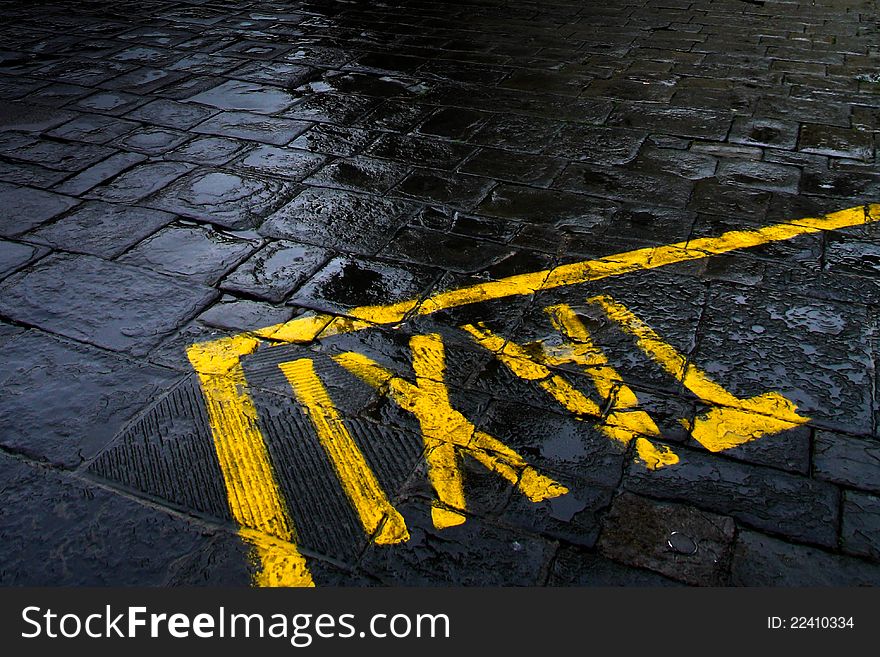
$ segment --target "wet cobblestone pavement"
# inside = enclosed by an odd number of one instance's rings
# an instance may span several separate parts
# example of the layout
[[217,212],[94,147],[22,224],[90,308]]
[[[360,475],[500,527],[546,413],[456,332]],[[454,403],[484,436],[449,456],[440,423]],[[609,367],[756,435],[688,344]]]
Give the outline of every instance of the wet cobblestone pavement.
[[0,583],[7,585],[880,585],[880,326],[880,169],[875,156],[880,123],[880,16],[875,0],[770,1],[634,0],[623,2],[296,2],[149,0],[138,2],[0,3],[0,500]]

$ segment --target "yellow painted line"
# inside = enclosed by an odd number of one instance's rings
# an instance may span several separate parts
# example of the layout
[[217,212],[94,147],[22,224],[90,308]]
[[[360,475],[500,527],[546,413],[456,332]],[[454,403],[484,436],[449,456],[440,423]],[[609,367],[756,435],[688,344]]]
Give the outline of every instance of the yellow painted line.
[[[427,315],[445,309],[599,280],[608,277],[690,261],[814,233],[871,223],[880,219],[880,204],[844,210],[818,218],[808,218],[751,230],[731,231],[718,236],[652,248],[639,249],[603,258],[568,264],[551,269],[518,275],[434,294],[422,301],[410,300],[388,305],[357,307],[346,317],[321,314],[299,318],[242,335],[193,345],[188,348],[188,357],[199,377],[209,416],[215,447],[226,487],[231,515],[240,526],[242,537],[254,546],[262,568],[256,577],[260,585],[312,586],[313,582],[303,558],[296,549],[294,528],[280,493],[262,435],[257,424],[256,410],[248,392],[240,358],[256,350],[260,338],[276,344],[309,342],[317,338],[360,330],[378,325],[397,324],[411,314]],[[450,462],[455,453],[436,458]],[[454,482],[450,490],[451,499],[456,498]],[[440,450],[451,450],[450,443],[444,443]],[[456,469],[447,469],[447,474],[455,477]]]
[[394,374],[362,354],[349,352],[334,356],[334,360],[373,387],[384,390],[403,409],[413,414],[419,422],[425,444],[429,479],[438,499],[432,506],[432,516],[435,527],[443,528],[464,523],[466,506],[460,460],[462,455],[467,454],[514,485],[531,501],[541,501],[568,493],[565,487],[536,471],[516,452],[495,438],[475,428],[473,424],[452,407],[444,381],[445,367],[445,351],[440,335],[413,335],[410,345],[416,380],[413,384]]
[[312,360],[306,358],[278,365],[290,384],[298,401],[302,404],[316,431],[319,441],[330,459],[342,487],[356,511],[365,530],[377,544],[391,544],[408,541],[409,535],[404,519],[391,504],[339,414],[322,382],[315,372]]
[[770,392],[746,399],[740,399],[710,379],[707,375],[673,347],[662,340],[656,332],[622,305],[609,296],[597,296],[587,300],[602,307],[610,319],[616,322],[623,330],[636,338],[639,347],[659,364],[676,380],[680,382],[699,398],[714,406],[712,409],[698,417],[690,430],[693,437],[710,451],[716,452],[735,447],[768,435],[779,433],[806,423],[810,419],[796,413],[797,406],[777,392]]
[[[660,437],[660,431],[647,413],[637,409],[638,400],[634,392],[622,382],[622,378],[609,364],[606,357],[592,342],[586,329],[569,306],[558,305],[547,309],[557,330],[574,342],[569,342],[558,351],[566,355],[544,358],[552,364],[573,363],[582,366],[593,382],[600,396],[612,405],[605,422],[598,425],[598,429],[609,438],[627,446],[635,438],[638,458],[651,470],[677,463],[679,459],[669,448],[653,444],[646,436]],[[561,375],[556,373],[529,353],[524,347],[495,334],[483,324],[461,326],[480,345],[490,351],[516,375],[525,380],[534,381],[561,405],[579,419],[591,416],[599,419],[603,414],[600,406],[588,398]]]
[[240,336],[226,340],[195,344],[188,348],[188,358],[199,375],[205,398],[215,449],[225,484],[230,512],[240,528],[240,535],[254,547],[260,566],[255,582],[262,586],[314,586],[304,559],[296,548],[294,530],[277,484],[264,441],[257,422],[257,412],[247,391],[244,373],[240,363],[241,356],[252,352],[259,346],[256,339]]
[[431,295],[423,301],[409,300],[387,305],[358,307],[350,311],[345,319],[326,314],[303,317],[255,331],[253,335],[274,341],[300,343],[380,325],[397,324],[410,314],[427,315],[450,308],[509,297],[536,293],[541,291],[599,280],[603,278],[697,260],[769,243],[788,240],[798,236],[862,225],[880,220],[880,203],[843,210],[817,218],[806,218],[750,230],[734,230],[715,237],[701,238],[669,245],[638,249],[597,259],[572,263],[545,270],[508,277]]

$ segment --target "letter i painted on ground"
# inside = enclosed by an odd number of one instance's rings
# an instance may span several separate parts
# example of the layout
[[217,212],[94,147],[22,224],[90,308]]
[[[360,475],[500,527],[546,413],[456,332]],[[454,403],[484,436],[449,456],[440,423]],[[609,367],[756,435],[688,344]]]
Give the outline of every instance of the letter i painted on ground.
[[391,504],[335,407],[325,387],[315,372],[312,360],[306,358],[280,364],[279,367],[289,382],[297,399],[314,426],[319,440],[332,463],[342,487],[358,515],[366,532],[378,544],[391,544],[408,541],[409,535],[404,519]]

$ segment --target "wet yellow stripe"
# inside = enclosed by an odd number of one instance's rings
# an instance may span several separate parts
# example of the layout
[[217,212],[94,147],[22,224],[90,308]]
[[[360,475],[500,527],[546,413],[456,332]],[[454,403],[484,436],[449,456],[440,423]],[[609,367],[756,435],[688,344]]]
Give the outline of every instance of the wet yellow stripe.
[[552,269],[517,275],[431,295],[423,301],[409,300],[387,305],[358,307],[349,312],[350,318],[339,318],[324,314],[299,318],[253,332],[255,336],[281,342],[309,342],[317,338],[355,331],[373,326],[399,323],[409,314],[427,315],[450,308],[514,296],[531,294],[546,290],[598,280],[608,277],[691,261],[775,242],[788,240],[798,236],[860,225],[880,220],[880,204],[850,208],[816,218],[806,218],[752,230],[734,230],[715,237],[701,238],[669,245],[639,249],[601,258],[562,265]]
[[257,422],[257,412],[248,393],[240,358],[256,349],[258,340],[240,336],[190,346],[187,353],[189,359],[200,378],[217,456],[225,484],[230,512],[240,528],[240,535],[254,547],[260,566],[254,582],[261,586],[314,586],[305,560],[295,546],[295,534],[275,478],[265,444]]
[[320,443],[330,459],[342,487],[357,513],[365,530],[377,544],[393,544],[409,540],[409,535],[404,519],[389,501],[334,405],[325,387],[315,372],[312,360],[306,358],[279,364],[280,368],[289,382],[297,399],[303,406],[314,427]]

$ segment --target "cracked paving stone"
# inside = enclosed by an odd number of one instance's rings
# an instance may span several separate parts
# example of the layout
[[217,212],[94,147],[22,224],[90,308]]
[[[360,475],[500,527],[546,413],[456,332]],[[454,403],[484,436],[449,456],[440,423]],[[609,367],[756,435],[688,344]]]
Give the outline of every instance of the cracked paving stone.
[[178,148],[165,154],[164,158],[168,160],[189,162],[197,164],[214,165],[222,165],[227,163],[247,145],[237,140],[220,137],[197,137]]
[[192,128],[217,112],[192,104],[165,99],[157,99],[132,111],[125,116],[127,118],[164,127],[185,130]]
[[211,106],[223,110],[230,110],[248,112],[253,112],[259,114],[273,114],[289,108],[298,99],[293,95],[279,87],[237,80],[229,80],[219,85],[186,99],[190,102]]
[[497,527],[477,518],[469,518],[464,524],[439,531],[434,528],[430,518],[428,500],[418,500],[397,507],[405,519],[411,535],[409,542],[393,546],[369,546],[360,564],[365,571],[376,575],[387,585],[433,586],[454,584],[459,586],[536,585],[543,580],[555,549],[554,543],[513,530]]
[[249,151],[236,162],[236,166],[251,170],[256,173],[263,173],[299,181],[311,174],[325,162],[325,157],[305,151],[296,150],[291,148],[282,148],[265,145],[260,145]]
[[874,145],[872,133],[856,130],[844,129],[826,125],[807,123],[801,127],[798,143],[799,150],[811,153],[860,160],[867,162],[874,159]]
[[0,278],[4,277],[18,269],[32,260],[38,254],[39,249],[32,245],[4,240],[0,240]]
[[58,194],[4,183],[0,183],[0,216],[3,220],[0,224],[0,234],[9,237],[24,233],[40,225],[69,210],[79,203],[76,199]]
[[603,520],[603,527],[598,546],[601,554],[624,564],[644,568],[692,585],[722,586],[726,583],[727,571],[732,554],[735,531],[735,524],[732,518],[711,513],[680,504],[657,502],[627,492],[616,498]]
[[301,135],[289,144],[290,147],[306,150],[312,152],[320,153],[342,157],[351,157],[361,152],[372,142],[375,137],[374,133],[361,129],[341,127],[324,124],[318,124]]
[[739,530],[731,571],[731,584],[738,586],[809,587],[830,587],[875,586],[880,585],[880,565],[866,563],[859,559],[827,553],[819,549],[797,545],[747,530]]
[[556,555],[547,586],[609,587],[607,586],[646,587],[667,587],[684,586],[680,583],[653,572],[623,565],[597,554],[573,547],[564,546],[560,548]]
[[797,194],[800,180],[800,168],[763,162],[725,160],[721,162],[718,168],[717,179],[722,185],[735,185],[775,192]]
[[[8,503],[0,513],[0,557],[3,580],[9,586],[160,586],[168,584],[169,573],[174,572],[180,562],[201,554],[214,533],[206,527],[132,500],[72,476],[29,465],[6,456],[0,456],[0,486]],[[200,584],[195,571],[180,583],[191,585]]]
[[[274,210],[292,195],[294,189],[289,183],[220,171],[197,170],[171,184],[150,200],[147,205],[195,219],[209,222],[232,230],[255,228],[266,215]],[[186,165],[178,164],[173,166],[181,167]]]
[[532,223],[553,225],[562,229],[569,228],[591,231],[611,223],[619,208],[617,204],[576,194],[552,190],[537,189],[529,187],[502,184],[495,188],[489,196],[476,208],[477,212],[493,217],[518,220]]
[[276,118],[254,113],[235,111],[224,111],[195,126],[192,130],[198,133],[237,138],[282,146],[287,144],[311,127],[312,123],[281,118]]
[[381,255],[390,259],[421,264],[463,273],[477,273],[515,254],[515,249],[482,240],[477,240],[461,236],[447,235],[441,232],[415,227],[405,227],[394,238],[390,244],[381,251]]
[[618,128],[579,124],[565,126],[551,138],[548,144],[542,152],[548,155],[605,165],[626,164],[635,158],[648,133]]
[[437,278],[437,274],[433,271],[417,267],[400,268],[379,262],[347,257],[337,257],[329,262],[291,297],[287,303],[332,313],[343,313],[359,306],[380,305],[418,298],[425,294]]
[[680,461],[674,466],[651,471],[639,463],[633,463],[625,480],[625,487],[632,492],[695,505],[713,512],[732,516],[739,522],[795,540],[826,546],[835,546],[837,542],[837,524],[839,520],[839,494],[837,488],[829,484],[768,468],[728,461],[713,454],[703,454],[676,448]]
[[798,131],[798,126],[796,122],[757,118],[737,117],[734,122],[728,139],[732,142],[756,146],[763,146],[789,150],[794,149],[797,141]]
[[259,230],[260,234],[270,237],[302,241],[329,248],[372,256],[385,244],[413,211],[413,206],[406,202],[328,189],[306,189],[293,200],[268,217]]
[[174,225],[166,227],[140,243],[120,258],[119,262],[142,267],[208,285],[212,284],[257,249],[258,243],[197,226]]
[[734,395],[745,398],[774,391],[784,396],[796,405],[800,414],[810,418],[814,426],[870,435],[872,428],[872,405],[869,380],[871,367],[868,311],[861,307],[798,297],[787,291],[760,290],[720,283],[710,294],[702,323],[699,343],[691,358]]
[[172,214],[155,210],[126,205],[111,204],[99,201],[87,201],[58,221],[28,233],[28,238],[67,251],[89,254],[111,259],[116,257],[174,219]]
[[76,116],[73,112],[51,109],[27,103],[18,102],[0,101],[0,132],[7,131],[42,132],[58,126],[72,119]]
[[363,156],[356,156],[349,159],[342,159],[333,161],[305,180],[305,184],[309,185],[375,193],[382,193],[386,192],[403,178],[410,169],[406,166]]
[[857,438],[826,431],[817,431],[814,439],[813,472],[816,478],[856,488],[880,493],[880,442],[870,438]]
[[842,547],[847,552],[868,557],[876,561],[880,561],[880,497],[853,491],[846,491],[844,495],[841,536]]
[[1,378],[5,393],[0,403],[0,416],[4,429],[0,442],[6,449],[27,454],[33,458],[72,467],[96,455],[132,417],[154,398],[164,393],[180,375],[172,370],[123,359],[86,345],[73,343],[31,329],[5,343],[0,359],[3,363]]
[[76,141],[89,142],[103,144],[120,137],[139,127],[137,122],[95,114],[83,114],[67,122],[48,132],[48,136]]
[[112,263],[87,255],[54,254],[45,258],[29,269],[9,277],[0,286],[0,313],[13,319],[65,336],[115,351],[123,351],[142,356],[170,333],[208,304],[217,295],[213,289],[118,263]]
[[652,198],[660,205],[672,207],[683,207],[688,203],[693,185],[690,181],[670,176],[632,172],[615,169],[609,169],[583,164],[570,164],[553,185],[564,190],[583,193],[610,199],[640,203]]
[[266,245],[238,267],[223,280],[220,287],[224,290],[263,298],[274,303],[279,303],[311,276],[331,256],[329,251],[319,247],[287,241],[277,241]]
[[170,162],[144,162],[114,178],[108,183],[94,188],[87,193],[87,197],[116,203],[135,203],[163,188],[178,178],[193,170],[194,166],[190,164]]

